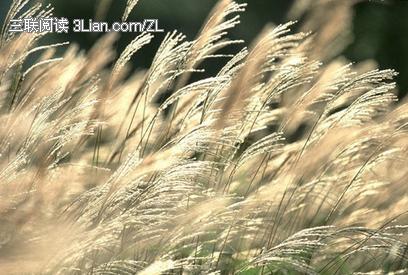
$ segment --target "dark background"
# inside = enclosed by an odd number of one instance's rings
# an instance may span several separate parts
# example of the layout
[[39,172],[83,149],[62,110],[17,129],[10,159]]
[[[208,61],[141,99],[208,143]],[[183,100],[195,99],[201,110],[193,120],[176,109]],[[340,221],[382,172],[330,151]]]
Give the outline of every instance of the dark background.
[[[370,59],[376,60],[381,68],[395,68],[400,74],[397,78],[401,96],[406,94],[408,90],[408,1],[398,0],[390,1],[362,1],[355,6],[355,14],[353,22],[353,29],[354,41],[341,53],[354,62]],[[129,17],[128,21],[137,21],[147,18],[159,18],[160,27],[168,31],[176,29],[187,35],[188,40],[194,38],[211,9],[217,1],[213,0],[141,0]],[[293,1],[289,0],[248,0],[249,4],[246,12],[242,15],[241,24],[231,31],[231,38],[244,39],[248,43],[256,36],[266,23],[271,22],[278,24],[287,21],[287,12]],[[52,3],[55,8],[54,16],[65,17],[69,19],[82,18],[86,19],[94,18],[96,6],[102,0],[44,0]],[[47,37],[50,42],[61,41],[67,41],[79,43],[83,49],[89,49],[99,36],[95,34],[83,33],[70,33],[69,36],[56,34]],[[164,34],[155,34],[155,38],[151,46],[145,48],[133,58],[135,67],[148,67],[157,48]],[[105,20],[109,22],[120,21],[125,5],[126,0],[113,0]],[[136,34],[122,34],[117,46],[119,52],[134,38]],[[10,0],[0,0],[0,20],[2,21],[9,6]],[[229,48],[229,53],[237,50]],[[217,69],[217,63],[212,67]]]

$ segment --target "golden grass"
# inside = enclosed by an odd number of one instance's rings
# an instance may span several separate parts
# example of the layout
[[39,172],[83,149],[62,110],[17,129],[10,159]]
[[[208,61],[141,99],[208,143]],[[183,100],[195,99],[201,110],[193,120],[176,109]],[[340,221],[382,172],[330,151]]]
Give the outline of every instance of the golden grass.
[[[292,33],[293,22],[275,27],[267,26],[253,44],[232,56],[216,76],[191,82],[191,75],[200,72],[203,60],[217,56],[219,48],[242,42],[227,40],[227,31],[239,23],[239,15],[246,7],[231,0],[222,0],[214,9],[195,41],[187,41],[182,33],[170,32],[163,41],[149,69],[129,75],[127,65],[134,54],[149,45],[152,37],[149,33],[137,36],[117,59],[113,47],[116,36],[106,35],[86,54],[74,46],[68,46],[62,58],[55,57],[55,48],[65,44],[35,46],[42,34],[9,35],[6,23],[1,36],[0,53],[0,274],[387,274],[406,274],[407,270],[407,197],[408,103],[397,101],[393,70],[379,70],[371,63],[353,65],[341,58],[333,58],[348,39],[338,39],[346,30],[348,22],[325,24],[331,18],[351,19],[351,5],[334,5],[326,16],[323,11],[327,1],[299,2],[292,14],[308,14],[306,23],[315,33]],[[7,20],[17,17],[25,2],[15,0]],[[42,55],[30,69],[26,65],[31,53],[41,51]],[[128,16],[138,1],[130,1],[123,18]],[[30,15],[50,14],[34,6]],[[107,66],[112,60],[117,60],[111,69]],[[165,94],[169,94],[162,103],[157,103]]]

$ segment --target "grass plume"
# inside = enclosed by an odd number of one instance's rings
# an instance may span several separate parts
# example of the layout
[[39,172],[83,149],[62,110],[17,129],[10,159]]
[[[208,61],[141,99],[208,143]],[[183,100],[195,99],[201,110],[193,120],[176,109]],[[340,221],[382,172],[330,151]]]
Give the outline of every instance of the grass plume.
[[[134,54],[149,46],[153,35],[145,34],[138,35],[117,59],[113,46],[116,36],[103,36],[88,53],[80,52],[77,46],[61,44],[38,46],[39,34],[8,35],[8,20],[19,17],[28,3],[14,0],[1,35],[0,56],[0,273],[7,274],[405,274],[408,270],[407,168],[408,134],[408,101],[397,102],[394,70],[379,70],[369,63],[355,65],[333,55],[349,41],[325,35],[345,32],[346,24],[321,24],[321,10],[326,1],[299,1],[292,14],[308,14],[305,26],[316,33],[292,32],[293,22],[273,27],[267,26],[251,46],[231,55],[217,54],[220,49],[243,41],[228,40],[228,31],[239,23],[239,15],[246,7],[231,0],[222,0],[216,5],[196,38],[190,42],[176,30],[166,35],[149,68],[130,74],[127,65]],[[223,68],[214,76],[193,81],[191,76],[204,70],[202,63],[209,58],[228,58]],[[350,18],[350,5],[338,5],[331,11],[339,18]],[[52,10],[34,6],[27,12],[33,16],[48,16]],[[36,63],[27,68],[28,58],[36,52],[42,53]],[[129,1],[124,16],[125,20],[138,1]],[[67,47],[62,57],[56,56],[56,47]],[[327,47],[336,42],[336,48]]]

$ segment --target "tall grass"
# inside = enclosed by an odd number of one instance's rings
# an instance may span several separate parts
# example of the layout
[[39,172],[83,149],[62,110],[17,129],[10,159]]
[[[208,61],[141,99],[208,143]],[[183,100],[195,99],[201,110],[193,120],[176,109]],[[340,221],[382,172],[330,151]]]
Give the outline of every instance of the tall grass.
[[[8,31],[8,20],[21,16],[27,1],[15,0],[3,28],[0,46],[0,274],[387,274],[407,274],[407,267],[407,196],[408,104],[397,101],[393,70],[379,70],[370,62],[355,65],[335,56],[346,42],[347,20],[351,18],[350,2],[299,1],[291,15],[306,18],[304,27],[315,32],[291,32],[294,23],[266,27],[252,45],[231,56],[217,54],[219,48],[243,42],[227,40],[228,31],[239,23],[239,15],[246,7],[231,0],[222,0],[217,4],[195,40],[189,42],[180,32],[171,32],[165,37],[149,68],[129,75],[128,64],[134,54],[149,46],[152,34],[140,34],[117,58],[114,51],[115,35],[106,35],[87,53],[66,44],[39,46],[37,42],[44,34],[11,35]],[[221,58],[227,61],[217,75],[193,82],[190,76],[200,74],[204,59]],[[47,16],[53,12],[34,5],[26,14],[34,16]],[[36,52],[42,56],[30,68],[28,59]],[[138,1],[130,1],[123,18],[128,16]],[[66,47],[63,58],[56,57],[56,47]],[[344,19],[341,24],[330,22],[331,17]]]

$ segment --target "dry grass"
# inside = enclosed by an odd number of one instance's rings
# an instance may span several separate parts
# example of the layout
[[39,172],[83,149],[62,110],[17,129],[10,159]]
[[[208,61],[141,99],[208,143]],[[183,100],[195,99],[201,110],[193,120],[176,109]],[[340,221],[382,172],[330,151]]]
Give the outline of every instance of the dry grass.
[[[105,35],[87,55],[74,46],[67,47],[63,58],[55,58],[55,48],[65,45],[35,46],[41,35],[10,36],[5,25],[0,46],[0,274],[290,274],[407,274],[407,204],[408,103],[396,103],[394,70],[377,70],[372,63],[352,65],[340,58],[332,59],[348,39],[338,39],[348,24],[322,24],[335,14],[335,18],[351,18],[350,5],[334,5],[326,18],[323,12],[327,1],[299,1],[293,14],[308,13],[305,27],[315,30],[315,34],[291,32],[292,23],[264,29],[252,46],[230,57],[218,75],[191,83],[190,76],[200,71],[203,60],[216,56],[220,48],[240,42],[227,40],[227,31],[239,23],[238,15],[246,6],[223,0],[215,7],[196,40],[188,41],[178,31],[167,35],[147,71],[139,71],[128,77],[127,64],[134,54],[148,45],[152,37],[148,34],[139,35],[119,57],[111,70],[106,67],[116,57],[113,48],[115,36]],[[7,19],[18,17],[24,2],[15,0]],[[35,52],[43,53],[35,65],[27,69],[27,59]],[[34,15],[51,13],[35,6],[30,12]],[[137,1],[129,1],[125,19]],[[166,94],[171,94],[159,105],[157,99]]]

